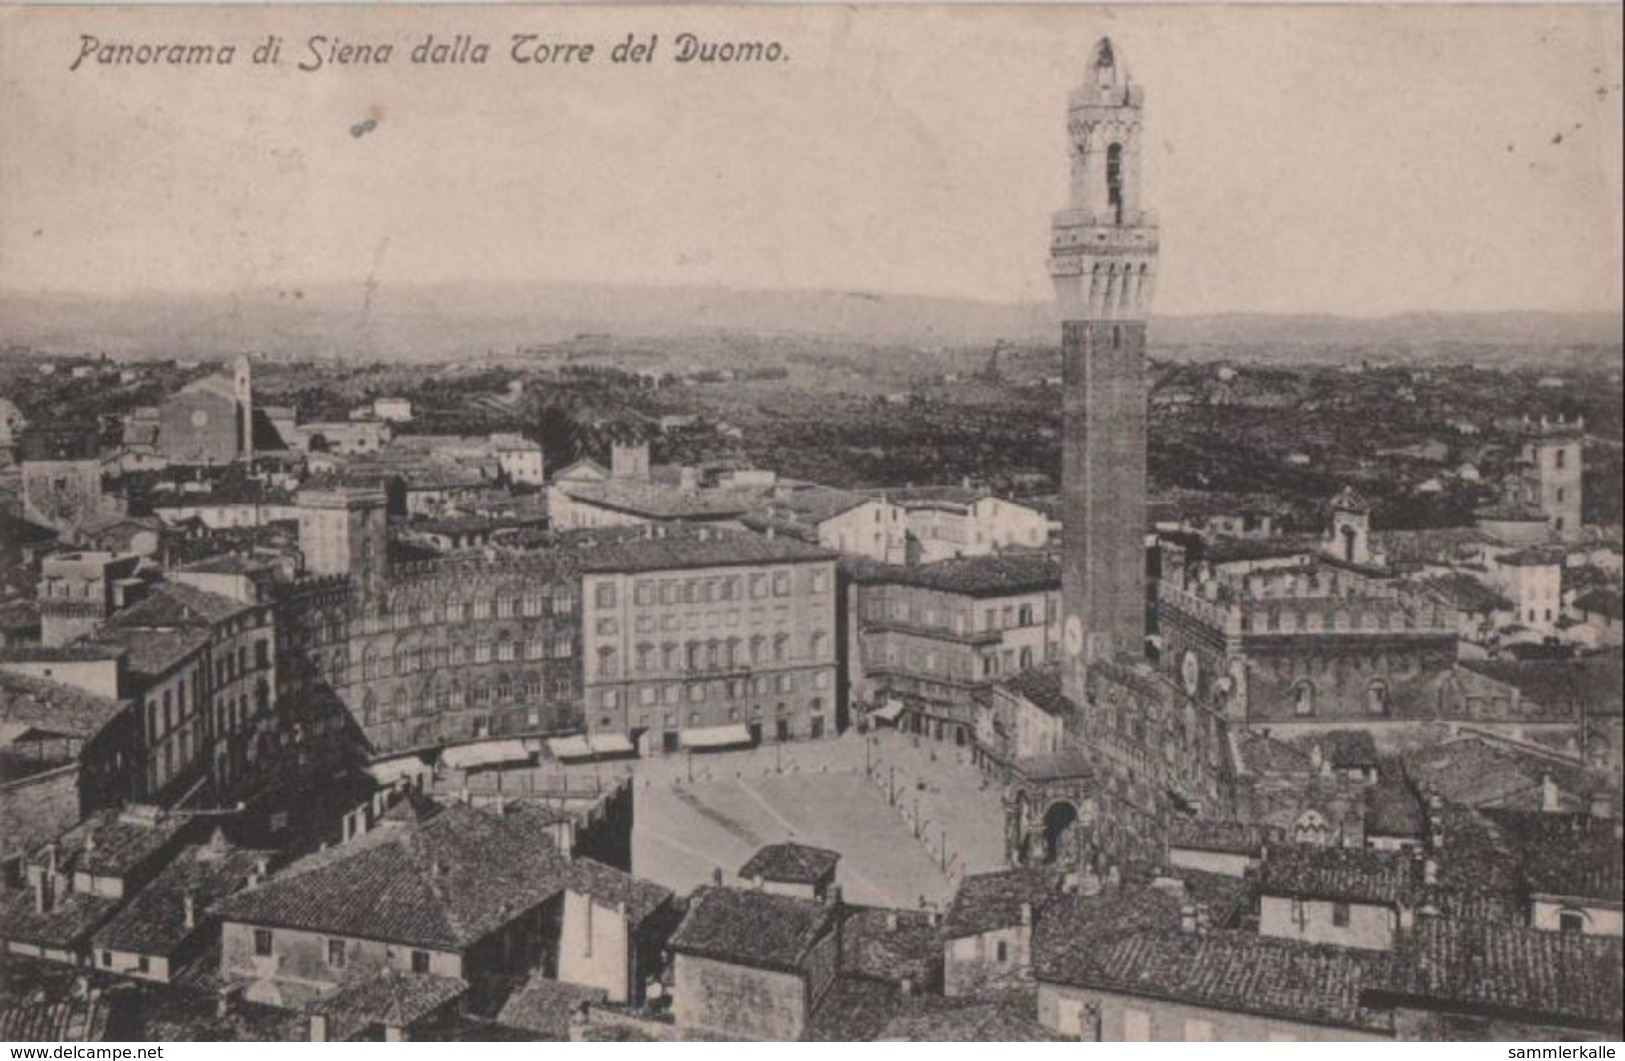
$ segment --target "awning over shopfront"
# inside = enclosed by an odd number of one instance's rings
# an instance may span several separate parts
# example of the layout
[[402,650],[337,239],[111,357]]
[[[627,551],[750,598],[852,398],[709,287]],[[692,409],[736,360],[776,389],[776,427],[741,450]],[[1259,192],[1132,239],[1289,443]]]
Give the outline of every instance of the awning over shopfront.
[[873,713],[873,717],[878,721],[895,725],[904,710],[904,704],[900,701],[893,700],[888,702]]
[[381,784],[388,785],[402,779],[412,779],[431,773],[430,767],[417,755],[409,755],[374,762],[367,767],[368,772]]
[[711,750],[747,746],[753,743],[749,730],[744,724],[730,724],[720,726],[688,728],[681,731],[681,740],[684,747],[695,750]]
[[496,740],[448,748],[441,752],[440,763],[450,769],[468,770],[511,763],[530,763],[531,754],[522,740]]
[[622,757],[636,754],[636,748],[628,738],[621,734],[604,733],[551,738],[547,741],[547,750],[556,760],[568,762],[602,758]]
[[593,758],[593,750],[584,734],[565,737],[552,738],[547,741],[548,752],[558,761],[573,761]]
[[594,754],[599,757],[610,757],[632,755],[637,753],[632,741],[622,734],[602,733],[589,736],[588,741]]

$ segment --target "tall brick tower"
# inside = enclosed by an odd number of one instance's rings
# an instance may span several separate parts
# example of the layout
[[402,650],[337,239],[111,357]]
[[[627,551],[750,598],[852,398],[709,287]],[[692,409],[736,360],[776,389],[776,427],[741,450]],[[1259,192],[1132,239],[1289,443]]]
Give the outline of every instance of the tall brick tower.
[[1070,94],[1068,113],[1071,177],[1070,204],[1053,218],[1050,265],[1063,325],[1063,479],[1065,554],[1063,566],[1063,689],[1073,703],[1083,704],[1088,663],[1120,653],[1141,654],[1145,632],[1144,561],[1147,447],[1146,321],[1153,293],[1158,245],[1155,216],[1141,208],[1139,191],[1143,90],[1132,82],[1111,40],[1103,38],[1095,45],[1084,83]]

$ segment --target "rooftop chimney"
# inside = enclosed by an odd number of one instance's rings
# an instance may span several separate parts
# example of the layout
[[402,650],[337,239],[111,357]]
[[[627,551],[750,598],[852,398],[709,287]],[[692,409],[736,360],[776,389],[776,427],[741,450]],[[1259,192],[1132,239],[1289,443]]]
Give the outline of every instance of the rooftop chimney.
[[196,904],[195,895],[191,890],[187,890],[182,896],[184,927],[189,930],[196,928]]
[[723,870],[719,867],[714,867],[712,874],[712,881],[714,886],[720,887],[723,885],[724,877]]
[[1182,933],[1193,936],[1198,930],[1198,920],[1196,906],[1187,903],[1181,906],[1180,915],[1180,928]]
[[1550,775],[1543,775],[1541,782],[1541,810],[1546,813],[1555,813],[1561,811],[1561,793],[1558,785]]

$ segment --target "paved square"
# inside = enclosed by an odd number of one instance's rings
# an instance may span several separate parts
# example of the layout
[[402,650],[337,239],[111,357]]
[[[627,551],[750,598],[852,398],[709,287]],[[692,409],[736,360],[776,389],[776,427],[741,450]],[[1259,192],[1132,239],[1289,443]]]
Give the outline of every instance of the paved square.
[[717,868],[730,883],[739,867],[762,845],[787,840],[835,849],[843,855],[838,874],[845,897],[853,902],[904,907],[947,901],[961,875],[1000,867],[1003,854],[1002,821],[998,792],[954,751],[894,734],[883,735],[866,748],[864,738],[852,733],[835,740],[745,751],[644,761],[631,767],[636,784],[633,872],[683,892],[710,881]]

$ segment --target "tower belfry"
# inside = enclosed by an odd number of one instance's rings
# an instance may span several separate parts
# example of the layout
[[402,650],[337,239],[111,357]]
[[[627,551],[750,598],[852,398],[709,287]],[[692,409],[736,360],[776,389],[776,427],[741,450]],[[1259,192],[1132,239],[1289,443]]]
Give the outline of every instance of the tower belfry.
[[1158,241],[1155,216],[1142,208],[1140,194],[1143,90],[1131,80],[1114,43],[1103,37],[1094,47],[1084,81],[1069,96],[1067,131],[1071,163],[1070,203],[1053,218],[1050,263],[1063,329],[1063,497],[1065,550],[1063,564],[1063,688],[1074,703],[1083,703],[1088,662],[1122,653],[1141,655],[1145,632],[1145,538],[1147,402],[1145,328],[1154,286]]

